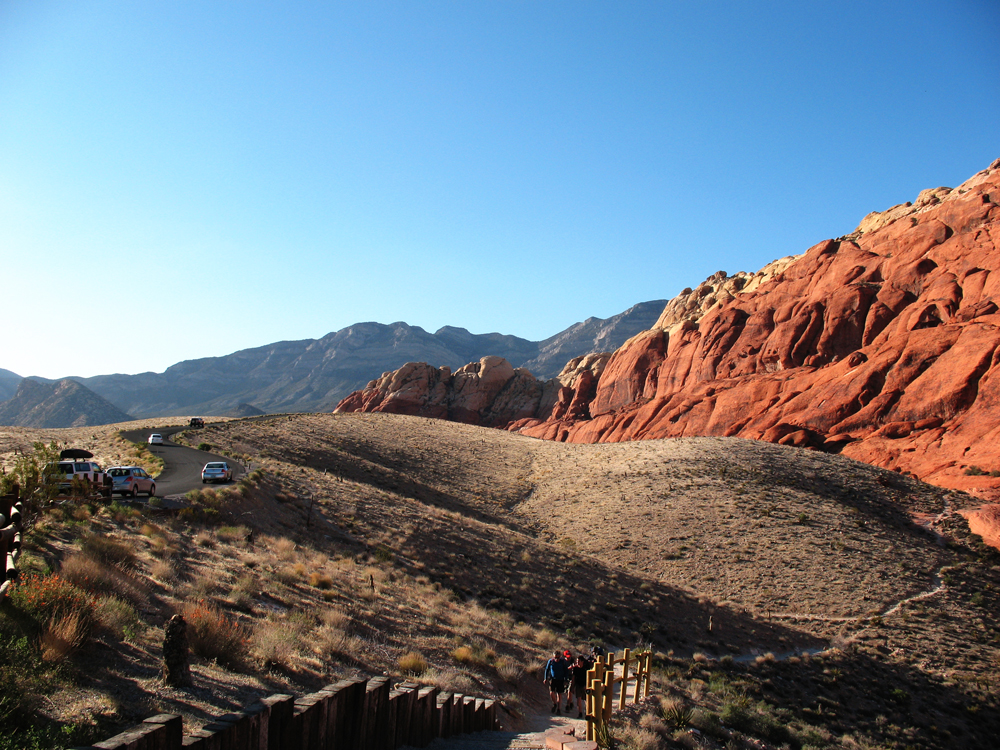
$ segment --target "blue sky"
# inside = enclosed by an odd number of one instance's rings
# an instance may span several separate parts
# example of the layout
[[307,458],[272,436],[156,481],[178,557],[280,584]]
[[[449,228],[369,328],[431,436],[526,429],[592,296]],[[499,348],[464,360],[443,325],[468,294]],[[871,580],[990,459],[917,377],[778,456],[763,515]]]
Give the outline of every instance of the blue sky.
[[539,340],[589,316],[608,317],[640,301],[670,297],[718,270],[748,270],[852,230],[866,213],[913,199],[922,188],[957,185],[1000,155],[1000,4],[993,0],[938,2],[409,2],[35,2],[0,1],[0,238],[6,323],[0,368],[47,377],[159,371],[176,362],[289,339],[316,338],[359,321],[403,321],[432,331],[445,324]]

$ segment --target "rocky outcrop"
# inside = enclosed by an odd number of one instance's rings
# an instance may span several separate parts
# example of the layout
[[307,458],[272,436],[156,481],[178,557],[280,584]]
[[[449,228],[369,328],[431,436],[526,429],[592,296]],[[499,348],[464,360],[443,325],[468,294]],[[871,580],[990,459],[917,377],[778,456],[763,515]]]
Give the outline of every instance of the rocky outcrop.
[[[817,244],[801,256],[779,259],[755,274],[716,274],[668,303],[654,326],[636,335],[610,355],[571,362],[553,382],[519,382],[519,400],[495,401],[507,386],[490,385],[489,407],[453,410],[451,375],[409,382],[404,393],[392,372],[342,404],[342,410],[387,404],[436,404],[434,416],[499,425],[536,437],[577,442],[607,442],[683,436],[737,436],[836,452],[944,485],[991,494],[999,480],[965,473],[973,464],[989,472],[1000,468],[1000,209],[1000,160],[955,189],[941,188],[922,192],[915,202],[868,215],[851,235]],[[468,400],[472,385],[465,383],[460,390]]]
[[73,380],[66,379],[51,383],[40,382],[30,378],[21,379],[14,397],[0,404],[0,425],[46,428],[93,426],[129,421],[133,418],[93,392]]
[[597,386],[588,419],[524,420],[510,427],[529,435],[584,443],[695,435],[730,435],[834,451],[950,486],[968,488],[965,469],[971,465],[1000,470],[1000,253],[1000,160],[956,189],[940,188],[922,193],[916,202],[867,216],[851,236],[819,243],[798,259],[783,259],[752,289],[727,287],[728,276],[718,274],[697,290],[669,303],[657,326],[629,341],[611,356]]

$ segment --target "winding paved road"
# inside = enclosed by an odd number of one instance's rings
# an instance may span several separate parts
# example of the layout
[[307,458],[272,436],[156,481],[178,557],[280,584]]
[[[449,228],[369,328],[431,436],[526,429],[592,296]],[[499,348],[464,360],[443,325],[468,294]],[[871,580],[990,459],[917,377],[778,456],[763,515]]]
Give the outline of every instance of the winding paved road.
[[152,453],[163,459],[165,469],[155,478],[158,497],[176,500],[182,498],[189,490],[202,488],[201,471],[205,464],[211,461],[226,461],[234,470],[234,481],[238,481],[244,472],[244,467],[231,458],[198,450],[174,443],[169,438],[176,433],[190,428],[183,426],[173,426],[125,431],[121,433],[124,438],[133,442],[146,443],[150,434],[157,433],[164,437],[164,445],[147,445]]

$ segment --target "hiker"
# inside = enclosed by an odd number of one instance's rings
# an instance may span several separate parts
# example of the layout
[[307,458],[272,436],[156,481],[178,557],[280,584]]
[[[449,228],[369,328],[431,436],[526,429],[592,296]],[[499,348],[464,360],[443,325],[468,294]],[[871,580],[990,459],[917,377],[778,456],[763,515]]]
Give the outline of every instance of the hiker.
[[[571,671],[571,690],[576,702],[578,711],[577,718],[583,718],[585,705],[587,684],[587,674],[592,665],[588,661],[584,655],[580,653],[577,657]],[[571,704],[567,702],[567,711],[571,712]]]
[[561,710],[560,706],[562,695],[565,690],[570,666],[557,649],[545,665],[544,682],[548,685],[551,699],[553,704],[551,713],[560,714]]
[[567,675],[565,691],[565,702],[567,715],[571,712],[572,706],[572,670],[574,663],[574,658],[572,653],[569,649],[563,650],[563,657],[567,667]]

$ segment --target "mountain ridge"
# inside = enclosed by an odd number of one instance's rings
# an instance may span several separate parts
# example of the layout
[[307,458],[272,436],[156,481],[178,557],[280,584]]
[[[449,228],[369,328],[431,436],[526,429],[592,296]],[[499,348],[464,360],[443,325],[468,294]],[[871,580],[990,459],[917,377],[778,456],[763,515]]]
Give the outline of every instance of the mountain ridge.
[[[667,300],[643,302],[607,319],[591,318],[539,342],[501,333],[474,334],[458,326],[443,326],[433,334],[400,321],[390,324],[360,322],[318,338],[276,342],[226,355],[181,361],[167,368],[163,373],[115,374],[69,378],[138,418],[195,414],[222,415],[251,407],[262,412],[307,412],[332,410],[344,397],[376,377],[415,359],[450,363],[456,370],[467,362],[498,353],[519,365],[530,362],[544,376],[556,375],[564,363],[564,356],[581,354],[607,342],[620,343],[656,320]],[[57,382],[37,377],[40,382]]]

